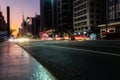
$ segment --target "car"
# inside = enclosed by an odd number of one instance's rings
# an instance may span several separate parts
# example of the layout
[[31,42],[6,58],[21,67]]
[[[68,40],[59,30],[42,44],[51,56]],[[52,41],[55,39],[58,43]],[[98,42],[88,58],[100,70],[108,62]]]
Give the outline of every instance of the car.
[[7,34],[0,34],[0,38],[5,41],[6,40],[8,39]]
[[102,39],[111,40],[116,40],[120,39],[120,33],[109,33]]

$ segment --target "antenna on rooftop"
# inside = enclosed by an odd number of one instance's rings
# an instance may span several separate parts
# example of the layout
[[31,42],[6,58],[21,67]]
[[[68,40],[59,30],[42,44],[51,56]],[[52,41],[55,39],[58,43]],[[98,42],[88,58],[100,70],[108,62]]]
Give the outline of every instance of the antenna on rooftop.
[[37,12],[35,12],[35,17],[37,14]]
[[0,6],[0,13],[1,11],[1,4]]
[[24,10],[22,13],[22,20],[24,20]]

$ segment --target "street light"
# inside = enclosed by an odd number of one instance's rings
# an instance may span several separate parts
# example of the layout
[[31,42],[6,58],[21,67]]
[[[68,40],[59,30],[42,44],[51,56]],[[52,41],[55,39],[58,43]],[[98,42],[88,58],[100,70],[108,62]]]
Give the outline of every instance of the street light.
[[54,29],[54,0],[51,0],[52,12],[52,26]]

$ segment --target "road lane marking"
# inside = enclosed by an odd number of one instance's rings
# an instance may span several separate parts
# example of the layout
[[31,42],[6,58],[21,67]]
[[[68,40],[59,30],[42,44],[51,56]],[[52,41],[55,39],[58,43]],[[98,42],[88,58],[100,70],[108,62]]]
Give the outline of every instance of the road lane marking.
[[120,54],[116,54],[107,52],[97,51],[84,49],[73,48],[69,47],[56,46],[41,44],[37,44],[39,45],[33,44],[29,44],[31,45],[24,45],[24,47],[36,47],[40,46],[49,47],[61,48],[68,49],[76,50],[89,52],[102,54],[111,55],[116,56],[120,56]]
[[110,47],[114,48],[112,47],[116,48],[120,48],[120,46],[115,46],[107,45],[109,46],[99,45],[84,45],[86,47],[87,46],[91,47],[89,46],[94,47],[107,47],[112,48]]
[[96,51],[92,50],[81,49],[75,48],[66,47],[58,46],[45,45],[40,45],[42,46],[51,47],[55,47],[56,49],[56,47],[60,48],[69,49],[76,50],[89,52],[102,54],[115,56],[120,56],[120,54],[115,54],[107,52]]

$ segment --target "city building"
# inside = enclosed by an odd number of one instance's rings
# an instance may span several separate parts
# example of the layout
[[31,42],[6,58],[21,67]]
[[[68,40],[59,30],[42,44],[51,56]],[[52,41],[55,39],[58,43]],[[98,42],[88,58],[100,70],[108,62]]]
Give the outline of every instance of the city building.
[[23,21],[21,25],[21,28],[19,28],[19,33],[20,31],[19,35],[21,36],[24,36],[30,34],[36,36],[38,36],[40,31],[40,15],[36,15],[35,17],[28,17],[25,19],[23,19]]
[[26,28],[27,30],[26,26],[27,24],[25,19],[24,18],[24,13],[22,16],[22,22],[20,28],[18,30],[19,32],[18,37],[22,37],[26,35],[27,33],[27,32]]
[[103,37],[108,33],[120,33],[120,0],[107,0],[106,11],[107,12],[106,15],[107,16],[106,20],[106,24],[102,24],[98,26],[100,27],[101,39]]
[[74,31],[77,32],[90,32],[99,33],[98,24],[104,24],[106,19],[105,16],[106,18],[106,0],[74,0],[73,3],[73,23]]
[[69,31],[73,30],[73,0],[57,0],[57,27],[58,31],[63,32]]
[[7,33],[9,38],[10,36],[11,33],[10,32],[10,8],[11,7],[7,6]]
[[1,10],[0,11],[0,40],[1,38],[5,40],[6,40],[8,35],[7,32],[7,24],[4,19],[4,17]]
[[40,15],[36,15],[33,19],[33,23],[32,32],[33,35],[38,35],[40,31]]
[[0,11],[0,31],[6,31],[7,27],[7,25],[4,19],[4,17],[2,13],[2,11]]
[[40,25],[41,23],[40,28],[41,31],[45,29],[56,29],[57,23],[57,17],[56,8],[56,4],[57,0],[40,0],[40,12],[41,18],[40,19],[41,22]]

